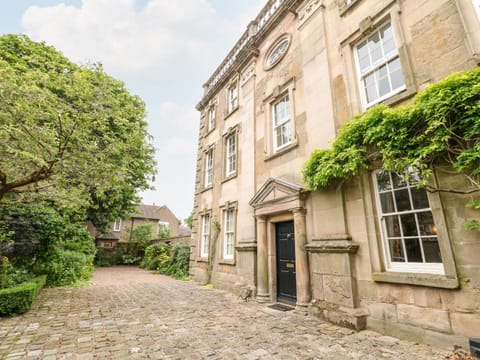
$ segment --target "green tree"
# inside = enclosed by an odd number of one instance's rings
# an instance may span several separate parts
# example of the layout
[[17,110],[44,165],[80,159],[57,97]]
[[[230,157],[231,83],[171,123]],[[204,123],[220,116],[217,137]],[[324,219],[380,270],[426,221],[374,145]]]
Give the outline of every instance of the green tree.
[[185,217],[184,222],[189,229],[192,229],[193,225],[193,214],[191,214],[186,218]]
[[[417,94],[413,101],[408,105],[395,108],[380,105],[370,109],[344,125],[339,134],[332,144],[332,148],[313,151],[303,170],[304,179],[309,189],[316,190],[339,184],[359,174],[362,169],[368,169],[376,162],[381,162],[384,169],[402,173],[408,168],[416,170],[423,179],[421,183],[428,191],[467,194],[472,197],[468,206],[480,210],[480,127],[480,67],[473,70],[453,74]],[[435,167],[446,166],[452,171],[465,177],[469,189],[463,190],[433,187],[429,182]],[[472,219],[466,223],[467,228],[480,230],[480,220]]]
[[154,149],[150,141],[145,120],[145,106],[140,98],[129,93],[123,83],[107,75],[99,64],[80,66],[73,63],[55,49],[42,43],[34,42],[24,35],[4,35],[0,40],[0,200],[29,201],[41,199],[47,199],[64,211],[87,213],[96,226],[103,229],[117,218],[122,218],[134,210],[138,202],[137,191],[149,188],[149,179],[155,173]]
[[151,223],[145,223],[136,227],[131,231],[130,242],[137,244],[139,251],[143,252],[153,238],[153,228]]

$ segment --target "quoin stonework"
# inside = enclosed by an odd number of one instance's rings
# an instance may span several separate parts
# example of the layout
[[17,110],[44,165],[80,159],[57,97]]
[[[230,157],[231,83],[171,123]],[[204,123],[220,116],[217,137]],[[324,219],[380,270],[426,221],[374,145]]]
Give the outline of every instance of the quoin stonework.
[[[457,344],[466,346],[468,338],[480,337],[480,236],[462,226],[467,219],[478,217],[477,213],[465,206],[469,199],[466,195],[447,193],[430,193],[416,186],[415,176],[408,180],[380,168],[366,171],[338,188],[306,192],[301,173],[302,167],[314,149],[328,149],[341,126],[366,109],[381,103],[396,107],[408,103],[416,93],[456,71],[476,68],[480,61],[480,4],[478,0],[271,0],[266,4],[204,86],[204,95],[198,104],[200,123],[190,271],[194,279],[264,302],[284,302],[296,305],[296,309],[354,329],[373,329],[386,334],[447,347]],[[435,177],[438,184],[461,189],[466,185],[462,178],[438,172]]]

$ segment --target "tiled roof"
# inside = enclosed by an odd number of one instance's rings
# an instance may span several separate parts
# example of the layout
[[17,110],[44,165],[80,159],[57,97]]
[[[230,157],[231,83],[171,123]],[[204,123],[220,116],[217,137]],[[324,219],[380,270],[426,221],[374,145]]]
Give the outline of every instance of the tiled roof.
[[180,227],[180,234],[178,235],[183,236],[190,236],[191,234],[191,230],[189,228],[182,224]]
[[160,220],[159,214],[159,210],[165,206],[148,205],[142,204],[138,206],[137,212],[132,215],[132,218],[138,218],[156,220]]

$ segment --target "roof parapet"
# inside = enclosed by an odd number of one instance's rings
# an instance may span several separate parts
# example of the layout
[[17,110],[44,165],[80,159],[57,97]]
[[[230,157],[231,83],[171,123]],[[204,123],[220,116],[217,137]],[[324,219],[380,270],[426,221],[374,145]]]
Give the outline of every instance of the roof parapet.
[[[239,55],[247,46],[250,42],[250,40],[267,27],[273,17],[288,5],[297,2],[297,0],[269,0],[252,22],[250,22],[246,29],[232,49],[203,86],[204,90],[204,98],[207,97],[212,90],[224,77],[229,71],[237,60]],[[197,109],[202,108],[201,103],[197,105]]]

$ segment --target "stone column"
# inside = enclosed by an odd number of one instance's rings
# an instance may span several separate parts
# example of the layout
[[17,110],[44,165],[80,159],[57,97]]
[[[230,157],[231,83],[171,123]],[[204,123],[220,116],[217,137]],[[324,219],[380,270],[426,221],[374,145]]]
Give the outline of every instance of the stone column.
[[260,216],[256,218],[257,224],[257,290],[256,297],[257,301],[262,302],[267,302],[270,298],[268,288],[268,266],[267,257],[268,253],[267,248],[267,221],[266,217]]
[[311,299],[310,278],[308,259],[308,254],[305,247],[307,245],[305,209],[301,208],[293,210],[294,220],[295,244],[296,272],[297,306],[298,310],[306,311]]

